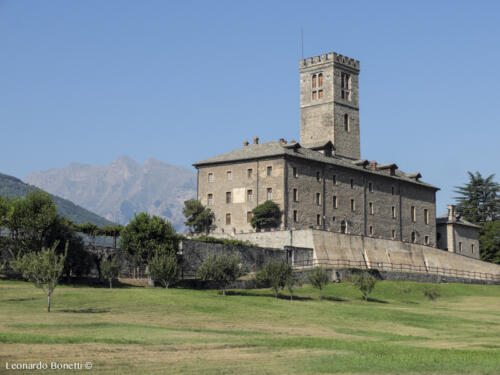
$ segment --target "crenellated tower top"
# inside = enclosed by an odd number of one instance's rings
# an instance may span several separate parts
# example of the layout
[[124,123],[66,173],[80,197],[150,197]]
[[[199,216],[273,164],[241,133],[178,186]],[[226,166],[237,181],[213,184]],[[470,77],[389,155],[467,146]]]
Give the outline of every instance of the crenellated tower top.
[[303,68],[315,66],[321,64],[330,63],[332,62],[337,65],[342,65],[351,69],[356,70],[359,72],[360,68],[360,63],[358,60],[333,52],[328,53],[320,55],[299,60],[299,68]]

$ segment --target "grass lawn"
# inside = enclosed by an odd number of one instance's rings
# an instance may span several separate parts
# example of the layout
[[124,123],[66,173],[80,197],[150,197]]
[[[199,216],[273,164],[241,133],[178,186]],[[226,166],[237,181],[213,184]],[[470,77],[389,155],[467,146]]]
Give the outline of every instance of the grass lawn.
[[[234,290],[225,297],[214,291],[133,287],[109,289],[74,286],[58,286],[54,294],[52,312],[45,313],[46,297],[41,291],[24,282],[0,280],[0,374],[72,374],[76,371],[38,371],[6,370],[5,363],[62,362],[93,362],[93,370],[82,370],[75,373],[104,374],[326,374],[334,373],[368,374],[500,374],[500,286],[449,284],[438,285],[441,296],[436,302],[427,301],[422,293],[425,283],[378,282],[369,302],[362,302],[360,292],[349,283],[331,284],[324,290],[325,299],[319,302],[317,290],[307,286],[297,290],[297,300],[275,299],[269,290]],[[404,286],[410,288],[409,294],[403,292]]]

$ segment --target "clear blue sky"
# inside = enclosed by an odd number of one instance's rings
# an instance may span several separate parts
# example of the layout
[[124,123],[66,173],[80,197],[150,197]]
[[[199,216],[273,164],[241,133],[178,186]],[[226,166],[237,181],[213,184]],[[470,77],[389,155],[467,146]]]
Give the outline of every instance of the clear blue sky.
[[141,163],[151,156],[169,163],[188,167],[194,162],[241,146],[243,141],[257,135],[264,141],[299,138],[299,97],[298,60],[300,56],[300,27],[304,30],[304,57],[333,51],[361,60],[360,90],[362,157],[383,163],[394,162],[406,172],[421,171],[424,180],[442,188],[438,195],[438,213],[443,213],[447,202],[454,196],[452,187],[466,182],[468,170],[500,176],[499,158],[500,112],[500,1],[329,1],[317,3],[298,1],[16,1],[0,0],[0,172],[23,178],[31,172],[65,166],[72,162],[106,165],[119,156],[128,155]]

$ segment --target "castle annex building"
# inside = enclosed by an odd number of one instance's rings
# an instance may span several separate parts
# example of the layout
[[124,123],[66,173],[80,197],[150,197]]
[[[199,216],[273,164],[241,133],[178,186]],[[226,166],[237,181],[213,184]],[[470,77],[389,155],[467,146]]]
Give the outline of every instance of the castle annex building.
[[[198,199],[215,213],[215,233],[239,233],[253,231],[250,223],[253,208],[269,199],[276,202],[283,212],[281,230],[314,228],[340,233],[401,241],[437,247],[435,194],[438,188],[421,181],[421,173],[404,173],[395,163],[381,164],[361,158],[359,108],[359,61],[334,53],[300,60],[300,99],[301,119],[300,142],[282,140],[260,144],[256,136],[251,144],[245,141],[242,147],[194,164],[198,171]],[[476,230],[461,231],[464,255],[479,258]],[[443,232],[441,243],[455,246],[454,237]],[[458,222],[450,217],[451,231]],[[455,248],[446,250],[459,252]]]

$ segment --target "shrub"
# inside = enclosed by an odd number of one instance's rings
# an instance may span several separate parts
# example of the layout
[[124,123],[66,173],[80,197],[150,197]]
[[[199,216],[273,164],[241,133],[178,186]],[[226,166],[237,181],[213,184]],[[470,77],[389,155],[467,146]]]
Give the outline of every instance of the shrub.
[[169,285],[173,284],[179,278],[180,269],[176,255],[171,253],[169,254],[158,254],[158,252],[149,264],[149,274],[152,279],[159,282],[164,287],[168,289]]
[[197,237],[189,238],[189,240],[202,242],[209,243],[214,243],[223,244],[229,246],[239,246],[256,247],[258,246],[248,241],[244,241],[232,239],[217,238],[205,235],[201,235],[203,236]]
[[357,288],[361,291],[363,298],[365,301],[368,299],[368,295],[372,292],[375,287],[377,280],[376,278],[366,273],[361,273],[352,276],[352,281]]
[[225,291],[228,284],[234,281],[245,274],[245,272],[240,263],[239,257],[235,255],[223,255],[219,256],[209,256],[201,265],[198,270],[197,275],[202,281],[212,281],[217,284],[223,295],[225,295]]
[[428,298],[430,301],[434,301],[438,299],[440,297],[440,293],[438,288],[436,286],[432,285],[427,285],[423,290],[423,292],[424,296]]
[[322,300],[322,291],[325,286],[329,283],[329,279],[327,270],[323,267],[321,266],[312,270],[308,275],[308,279],[312,286],[315,288],[319,289],[320,293],[320,300]]
[[282,289],[286,286],[287,282],[291,282],[290,278],[293,272],[291,265],[283,260],[279,261],[267,261],[263,268],[256,273],[256,277],[257,285],[263,287],[270,287],[274,292],[277,299],[279,295],[279,289]]
[[109,282],[109,287],[112,288],[112,283],[114,279],[118,278],[120,270],[120,265],[116,258],[110,258],[112,259],[105,260],[101,262],[101,271],[105,279],[106,278]]

